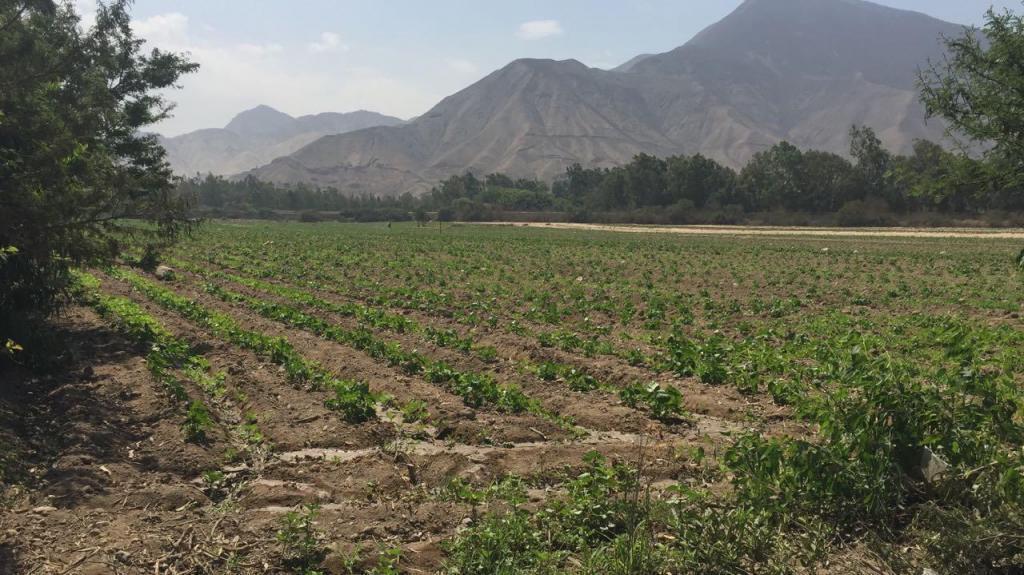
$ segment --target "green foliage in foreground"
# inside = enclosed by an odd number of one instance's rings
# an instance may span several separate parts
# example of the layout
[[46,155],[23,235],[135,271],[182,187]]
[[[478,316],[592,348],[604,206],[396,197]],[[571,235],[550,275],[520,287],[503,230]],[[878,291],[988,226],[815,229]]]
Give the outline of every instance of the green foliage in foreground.
[[[637,471],[591,456],[588,471],[566,483],[567,494],[537,513],[514,505],[512,511],[489,514],[451,542],[448,573],[790,573],[804,563],[813,564],[838,544],[872,532],[880,541],[905,544],[908,537],[948,563],[933,566],[942,572],[1012,573],[1024,560],[1024,402],[1024,392],[1009,372],[977,368],[973,348],[951,340],[947,352],[960,366],[925,369],[898,361],[862,338],[863,348],[837,348],[824,353],[822,370],[832,378],[805,386],[795,401],[799,417],[821,430],[815,438],[765,437],[752,431],[738,437],[720,459],[732,478],[732,491],[720,496],[678,485],[661,497],[650,497]],[[657,394],[656,386],[630,390],[638,397]]]
[[118,256],[129,239],[143,239],[152,245],[167,241],[188,230],[187,205],[174,191],[174,179],[158,140],[144,128],[166,118],[171,107],[158,92],[174,86],[181,76],[197,69],[182,56],[162,51],[143,52],[144,40],[134,37],[128,0],[114,0],[98,6],[94,26],[85,30],[70,1],[36,0],[0,2],[0,265],[0,329],[12,329],[21,324],[13,316],[45,315],[63,304],[73,266],[108,263]]

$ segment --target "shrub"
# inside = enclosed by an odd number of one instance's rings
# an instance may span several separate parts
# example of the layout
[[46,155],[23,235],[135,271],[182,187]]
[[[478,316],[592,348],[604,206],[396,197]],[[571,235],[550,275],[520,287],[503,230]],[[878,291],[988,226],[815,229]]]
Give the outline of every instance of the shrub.
[[886,226],[892,223],[893,215],[888,203],[881,199],[873,198],[865,200],[854,200],[846,203],[836,212],[836,221],[838,225],[848,227]]

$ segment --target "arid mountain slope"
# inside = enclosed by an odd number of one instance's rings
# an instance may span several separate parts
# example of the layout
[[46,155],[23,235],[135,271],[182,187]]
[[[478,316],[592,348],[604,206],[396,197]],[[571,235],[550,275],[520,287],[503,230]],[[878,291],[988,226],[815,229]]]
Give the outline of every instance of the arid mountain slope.
[[170,138],[162,138],[161,141],[168,153],[168,160],[176,173],[186,175],[212,173],[220,175],[230,175],[258,167],[276,158],[288,155],[323,136],[349,132],[375,126],[390,126],[402,124],[402,120],[373,112],[327,113],[294,118],[267,106],[260,106],[237,115],[224,129],[205,129]]
[[591,69],[576,61],[518,60],[444,100],[427,113],[408,124],[322,138],[253,172],[256,177],[282,183],[301,181],[334,186],[352,193],[395,194],[426,191],[432,183],[454,173],[503,171],[512,175],[553,179],[574,161],[589,166],[610,166],[626,162],[635,154],[701,153],[738,168],[754,154],[784,139],[806,148],[846,152],[848,130],[852,124],[872,126],[892,149],[906,152],[916,138],[941,138],[942,124],[926,122],[913,84],[917,68],[941,54],[941,35],[957,35],[962,28],[915,12],[901,11],[858,0],[748,0],[740,8],[681,47],[663,54],[638,57],[612,71]]

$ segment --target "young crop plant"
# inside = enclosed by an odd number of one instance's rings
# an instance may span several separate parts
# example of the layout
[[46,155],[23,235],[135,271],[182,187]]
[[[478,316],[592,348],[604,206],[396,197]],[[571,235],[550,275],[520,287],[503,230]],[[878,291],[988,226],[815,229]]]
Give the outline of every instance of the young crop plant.
[[458,477],[453,478],[437,493],[441,499],[462,502],[475,507],[492,500],[499,500],[514,505],[519,505],[527,501],[526,484],[521,477],[513,475],[508,475],[490,485],[482,488],[478,488],[468,481]]
[[655,419],[668,422],[687,419],[687,413],[683,405],[682,394],[674,387],[670,385],[662,385],[656,382],[652,382],[646,385],[634,384],[620,391],[620,399],[627,405],[634,408],[644,404]]
[[716,334],[701,342],[696,341],[687,337],[679,331],[673,331],[665,342],[665,349],[663,360],[664,367],[680,376],[697,376],[701,382],[711,385],[721,385],[728,379],[727,358],[729,350],[722,337]]
[[131,272],[118,270],[115,275],[131,284],[156,303],[208,328],[224,339],[253,351],[282,366],[291,381],[298,383],[306,383],[315,388],[329,388],[342,395],[335,397],[337,409],[353,420],[365,421],[377,417],[372,405],[386,398],[369,392],[363,384],[351,385],[339,380],[317,363],[305,359],[283,338],[269,336],[243,329],[229,316],[204,308],[195,302],[182,297]]
[[206,443],[208,439],[207,432],[212,428],[214,423],[209,410],[203,402],[197,400],[191,402],[188,407],[185,421],[182,426],[186,440],[193,443]]
[[538,364],[535,368],[536,374],[540,379],[547,381],[563,380],[573,391],[582,392],[586,392],[591,391],[605,387],[598,380],[581,369],[573,366],[547,361]]
[[88,274],[80,272],[76,274],[79,299],[89,304],[101,315],[110,319],[130,338],[150,347],[146,359],[147,367],[155,379],[163,384],[172,398],[181,403],[187,403],[186,421],[181,425],[187,441],[202,443],[207,440],[207,432],[215,425],[206,405],[200,400],[190,400],[187,391],[173,371],[178,370],[212,397],[218,399],[224,395],[224,384],[226,375],[222,373],[212,374],[209,362],[203,357],[194,353],[188,343],[173,336],[155,319],[150,316],[140,307],[129,299],[104,294],[99,291],[99,280]]
[[402,552],[400,548],[390,547],[381,550],[378,556],[377,564],[373,568],[368,571],[368,575],[399,575],[401,572],[399,568],[402,556]]
[[402,419],[404,423],[411,423],[426,422],[429,417],[428,404],[421,400],[412,399],[407,402],[401,407]]
[[371,392],[367,383],[344,380],[334,380],[329,385],[334,394],[332,398],[326,400],[325,405],[328,409],[341,412],[345,420],[351,423],[360,423],[375,419],[377,416],[375,407],[378,403],[382,403],[380,396]]
[[[568,565],[581,563],[580,559],[570,562],[570,557],[587,558],[606,557],[600,563],[603,567],[593,572],[608,573],[609,564],[626,556],[617,549],[627,540],[646,549],[651,542],[650,552],[633,558],[645,565],[664,563],[654,553],[652,540],[642,543],[634,539],[652,532],[645,525],[652,512],[652,506],[637,470],[628,466],[610,463],[597,452],[585,455],[586,471],[567,481],[564,495],[551,500],[539,511],[531,512],[521,507],[522,499],[510,499],[511,510],[488,514],[448,543],[447,573],[457,574],[514,573],[561,573],[569,571]],[[460,483],[453,486],[455,495],[480,502],[487,496]]]
[[315,526],[315,522],[319,513],[319,507],[315,505],[305,505],[298,509],[287,513],[280,521],[280,527],[276,534],[276,539],[280,546],[283,566],[291,572],[297,575],[322,575],[318,567],[327,555],[327,551],[323,544],[322,535]]

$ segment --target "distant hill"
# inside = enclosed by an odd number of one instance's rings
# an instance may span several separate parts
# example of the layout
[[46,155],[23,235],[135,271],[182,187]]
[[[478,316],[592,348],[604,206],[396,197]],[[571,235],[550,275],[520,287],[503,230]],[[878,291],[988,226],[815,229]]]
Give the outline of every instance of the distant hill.
[[958,35],[963,27],[926,16],[857,0],[748,0],[735,11],[677,49],[661,54],[640,56],[611,71],[588,68],[577,61],[518,60],[440,102],[426,114],[406,124],[325,137],[251,172],[259,178],[281,183],[302,182],[336,186],[345,191],[391,195],[425,190],[438,180],[455,173],[502,171],[514,176],[553,178],[574,162],[597,167],[623,164],[640,151],[654,154],[701,153],[738,168],[754,154],[784,139],[802,147],[846,153],[851,124],[872,126],[889,148],[907,152],[915,138],[941,139],[943,126],[937,122],[927,124],[913,84],[917,68],[942,54],[941,35]]
[[267,106],[259,106],[236,115],[225,128],[205,129],[170,138],[161,138],[161,142],[167,151],[170,164],[176,173],[186,175],[211,173],[219,175],[230,175],[256,168],[276,158],[288,155],[325,135],[340,134],[377,126],[394,126],[404,123],[400,119],[367,111],[359,111],[348,113],[324,113],[296,118]]

